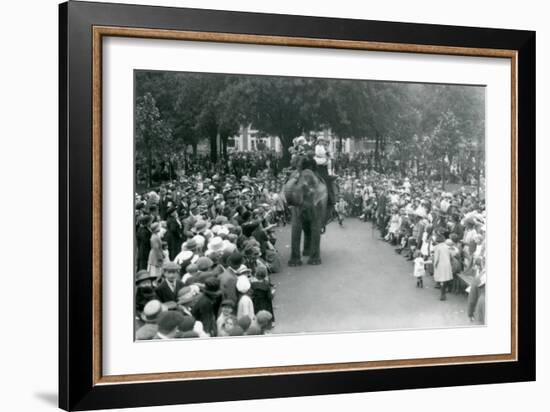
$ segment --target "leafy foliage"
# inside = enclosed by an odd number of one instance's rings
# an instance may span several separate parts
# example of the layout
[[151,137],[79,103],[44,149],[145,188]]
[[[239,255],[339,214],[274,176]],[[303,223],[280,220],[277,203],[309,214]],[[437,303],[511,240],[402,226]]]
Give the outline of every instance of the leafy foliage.
[[392,155],[390,159],[404,168],[414,163],[416,167],[426,169],[449,167],[456,162],[465,171],[479,170],[483,161],[484,133],[484,88],[455,85],[412,84],[372,81],[187,73],[159,72],[137,72],[136,77],[137,115],[138,149],[152,154],[185,149],[190,145],[195,149],[200,141],[209,140],[213,161],[228,138],[238,133],[239,127],[251,125],[263,135],[278,136],[283,147],[283,159],[289,160],[288,149],[294,137],[329,127],[336,137],[358,139],[368,138],[375,141],[375,154],[377,167],[379,157]]
[[136,148],[138,152],[145,153],[147,159],[148,171],[148,183],[150,186],[151,180],[151,167],[153,156],[162,155],[171,142],[171,129],[161,117],[160,112],[153,97],[150,93],[145,93],[145,95],[138,97],[136,107]]

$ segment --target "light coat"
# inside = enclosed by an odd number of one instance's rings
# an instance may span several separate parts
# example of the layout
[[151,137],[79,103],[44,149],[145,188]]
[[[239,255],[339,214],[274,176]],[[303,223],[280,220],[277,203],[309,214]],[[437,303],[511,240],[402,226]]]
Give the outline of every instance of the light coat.
[[448,246],[443,242],[434,247],[434,280],[437,282],[445,282],[453,279],[451,260],[451,252]]

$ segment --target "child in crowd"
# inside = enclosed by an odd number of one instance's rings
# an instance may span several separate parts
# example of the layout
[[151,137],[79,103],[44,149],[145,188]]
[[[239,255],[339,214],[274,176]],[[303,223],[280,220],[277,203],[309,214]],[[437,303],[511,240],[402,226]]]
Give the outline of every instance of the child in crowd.
[[162,244],[162,252],[164,257],[163,259],[163,263],[167,263],[171,261],[169,257],[168,243],[165,241],[163,241]]
[[239,299],[237,307],[237,318],[240,318],[246,315],[252,320],[255,320],[255,315],[253,302],[250,296],[251,285],[250,281],[246,275],[240,275],[237,279],[236,288],[239,293]]
[[223,318],[223,321],[219,324],[218,331],[218,335],[216,336],[233,336],[232,331],[238,324],[237,321],[236,317],[232,315]]
[[425,263],[424,259],[421,254],[417,249],[414,253],[414,264],[413,275],[416,279],[417,280],[416,285],[417,288],[423,288],[423,278],[425,275]]
[[251,282],[252,296],[252,300],[255,313],[257,313],[261,310],[266,310],[273,315],[273,307],[272,303],[273,297],[272,293],[271,286],[267,277],[267,269],[263,266],[258,266],[256,272],[255,277],[255,281]]
[[[235,325],[233,323],[229,329],[225,330],[224,325],[226,324],[226,320],[235,316],[234,315],[235,302],[230,299],[225,299],[221,304],[220,310],[220,314],[217,319],[217,324],[218,332],[219,336],[226,336],[228,335],[227,331]],[[223,333],[224,329],[226,333]]]
[[347,202],[344,200],[343,196],[339,196],[339,198],[335,206],[335,210],[337,215],[337,219],[340,226],[343,226],[344,217],[346,213],[347,206]]
[[397,236],[397,233],[399,229],[401,223],[401,219],[397,207],[393,207],[392,209],[392,213],[389,224],[388,232],[386,236],[385,235],[385,240],[391,243],[391,244],[395,244]]

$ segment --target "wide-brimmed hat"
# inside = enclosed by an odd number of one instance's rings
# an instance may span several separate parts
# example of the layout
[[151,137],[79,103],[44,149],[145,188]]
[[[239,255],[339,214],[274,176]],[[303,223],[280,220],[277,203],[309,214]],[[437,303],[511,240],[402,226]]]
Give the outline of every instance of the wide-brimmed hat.
[[209,240],[207,248],[212,251],[218,251],[222,250],[223,246],[223,239],[220,237],[216,236]]
[[212,267],[213,263],[213,261],[209,258],[205,256],[202,256],[196,261],[199,271],[206,271]]
[[193,302],[199,294],[200,293],[200,289],[195,285],[189,285],[191,286],[186,286],[179,290],[177,296],[177,303],[183,305]]
[[236,244],[232,243],[230,240],[226,239],[224,239],[222,243],[222,248],[224,252],[226,252],[233,253],[237,248]]
[[197,246],[197,247],[202,248],[204,245],[206,241],[206,240],[203,236],[199,235],[196,235],[191,239],[194,240]]
[[198,246],[196,240],[193,239],[195,238],[191,238],[184,243],[182,245],[182,250],[186,250],[190,251],[195,249]]
[[238,275],[243,275],[247,276],[251,274],[252,273],[251,269],[244,265],[241,265],[236,271]]
[[137,272],[135,282],[137,284],[143,281],[156,278],[156,276],[152,275],[146,270],[141,270]]
[[306,138],[302,136],[295,138],[293,141],[294,144],[298,145],[302,144],[306,144],[307,142]]
[[183,250],[174,258],[174,262],[180,265],[184,264],[186,262],[190,262],[194,255],[193,251],[189,250]]
[[194,226],[191,230],[195,233],[201,233],[207,229],[208,227],[208,223],[204,220],[201,219],[196,222]]
[[218,232],[218,235],[221,236],[225,236],[229,235],[230,232],[228,228],[224,226],[221,226]]
[[143,225],[147,225],[151,223],[152,219],[152,216],[148,215],[144,215],[139,218],[139,223]]
[[228,222],[228,218],[227,217],[223,215],[220,215],[215,218],[215,223],[218,225],[223,225],[227,223]]
[[166,310],[166,307],[158,300],[151,300],[145,305],[141,315],[142,320],[146,322],[156,322],[160,314]]
[[205,290],[209,292],[212,292],[219,293],[220,282],[219,281],[216,277],[209,277],[205,282]]

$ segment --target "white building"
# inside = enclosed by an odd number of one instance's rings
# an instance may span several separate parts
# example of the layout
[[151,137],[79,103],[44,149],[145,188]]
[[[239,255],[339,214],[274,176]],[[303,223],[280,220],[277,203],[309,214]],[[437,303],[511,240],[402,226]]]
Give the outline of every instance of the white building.
[[[277,152],[282,152],[282,146],[277,136],[266,136],[260,135],[259,131],[249,126],[247,127],[241,126],[239,134],[229,139],[228,148],[237,151],[253,151],[265,149],[266,150],[274,150]],[[333,135],[331,129],[324,129],[320,131],[309,132],[314,135],[322,136],[329,141],[329,150],[334,153],[339,152],[339,139]],[[355,141],[349,138],[342,139],[343,146],[342,151],[348,153],[357,150],[361,150],[361,141]]]
[[269,150],[274,150],[279,153],[282,149],[282,146],[279,140],[276,136],[266,136],[260,135],[259,131],[249,126],[248,127],[240,126],[239,134],[229,139],[228,148],[237,151],[246,151]]

